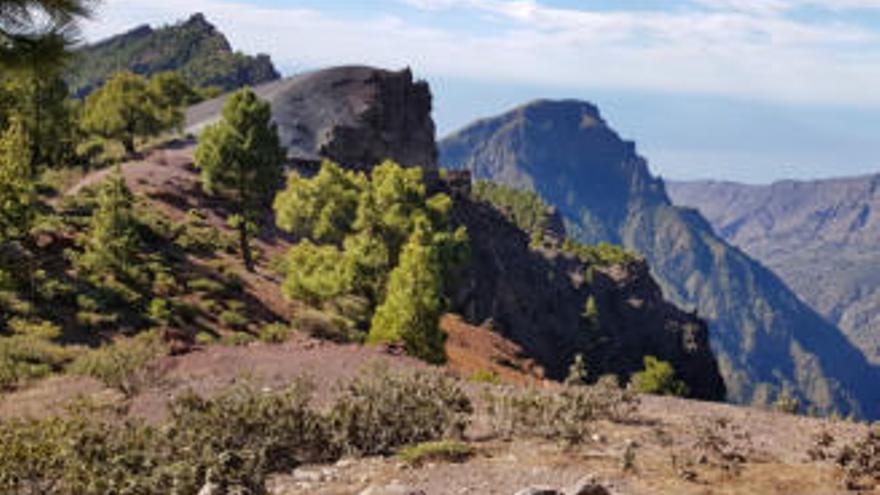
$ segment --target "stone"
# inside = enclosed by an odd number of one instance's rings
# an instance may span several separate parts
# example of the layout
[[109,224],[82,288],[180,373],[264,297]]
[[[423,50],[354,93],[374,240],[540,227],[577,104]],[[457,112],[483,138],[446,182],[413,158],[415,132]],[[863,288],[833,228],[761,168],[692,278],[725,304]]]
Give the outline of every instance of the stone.
[[525,488],[515,493],[515,495],[566,495],[561,492],[553,488],[547,487],[528,487],[530,488]]
[[600,483],[594,475],[588,475],[583,478],[564,491],[564,495],[613,495],[611,491]]
[[[435,140],[435,125],[431,116],[433,99],[427,82],[414,80],[412,72],[408,69],[396,72],[367,67],[348,66],[321,70],[274,82],[255,88],[256,93],[271,104],[281,143],[288,151],[288,157],[292,165],[314,167],[326,158],[348,168],[369,171],[387,158],[409,167],[419,166],[437,172],[437,154]],[[191,107],[187,113],[186,132],[196,134],[219,117],[224,101],[222,97]]]
[[209,481],[205,483],[198,493],[198,495],[220,495],[222,491],[220,485]]

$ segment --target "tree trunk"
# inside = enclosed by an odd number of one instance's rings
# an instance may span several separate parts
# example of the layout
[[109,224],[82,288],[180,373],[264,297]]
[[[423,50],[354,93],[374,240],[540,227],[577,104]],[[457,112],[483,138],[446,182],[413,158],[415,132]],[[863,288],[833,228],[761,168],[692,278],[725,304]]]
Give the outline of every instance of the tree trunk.
[[243,262],[247,271],[252,273],[255,271],[251,252],[249,242],[247,230],[248,228],[247,222],[242,219],[239,229],[239,239]]
[[123,138],[123,144],[125,151],[128,156],[132,156],[135,155],[136,151],[135,143],[135,139],[133,135],[128,135]]

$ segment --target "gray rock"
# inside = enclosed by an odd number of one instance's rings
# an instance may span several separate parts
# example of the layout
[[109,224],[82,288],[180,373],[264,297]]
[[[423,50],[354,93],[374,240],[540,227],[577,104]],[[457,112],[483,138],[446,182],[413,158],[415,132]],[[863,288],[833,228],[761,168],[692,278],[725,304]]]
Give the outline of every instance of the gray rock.
[[[395,72],[366,67],[339,67],[309,73],[266,84],[254,89],[260,97],[270,102],[282,145],[287,148],[289,159],[296,164],[315,164],[326,158],[350,168],[368,170],[388,158],[406,166],[420,166],[436,170],[437,154],[434,138],[435,126],[431,116],[432,96],[427,82],[414,80],[410,69]],[[187,112],[185,131],[196,134],[219,118],[226,96],[191,107]]]
[[564,491],[564,495],[613,495],[611,491],[600,483],[593,474],[583,478]]
[[515,495],[566,495],[561,492],[555,489],[548,487],[528,487],[530,488],[525,488],[515,493]]

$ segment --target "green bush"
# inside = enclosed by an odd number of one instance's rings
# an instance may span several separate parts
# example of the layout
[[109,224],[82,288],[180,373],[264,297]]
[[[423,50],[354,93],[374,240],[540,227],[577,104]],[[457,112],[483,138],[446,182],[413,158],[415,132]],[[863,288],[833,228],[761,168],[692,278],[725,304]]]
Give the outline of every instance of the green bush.
[[647,356],[644,358],[645,370],[634,374],[631,378],[630,386],[638,393],[660,395],[669,395],[683,397],[689,395],[689,389],[685,383],[675,378],[675,372],[671,364],[667,362],[658,360],[655,356]]
[[71,373],[94,377],[110,387],[117,389],[126,395],[131,396],[158,379],[157,359],[165,354],[165,348],[154,333],[140,335],[134,338],[122,338],[109,345],[87,352],[74,361],[68,369]]
[[278,323],[274,323],[263,326],[260,330],[258,337],[260,341],[265,342],[263,343],[277,344],[286,342],[290,337],[292,333],[292,330],[290,326]]
[[234,332],[222,335],[220,342],[223,345],[233,347],[246,346],[256,341],[258,338],[248,333],[240,332]]
[[401,446],[439,439],[444,436],[461,435],[468,423],[470,415],[473,411],[470,401],[455,381],[426,372],[394,373],[382,368],[378,368],[345,386],[330,415],[337,441],[345,452],[358,455],[391,454]]
[[26,381],[41,378],[55,372],[61,371],[75,356],[78,350],[73,348],[65,348],[42,338],[26,335],[15,335],[8,337],[0,337],[0,390],[12,388]]
[[210,399],[188,394],[174,401],[170,407],[171,424],[166,429],[169,458],[185,461],[188,473],[182,484],[191,488],[180,493],[196,493],[204,480],[209,479],[223,486],[233,485],[246,488],[251,493],[264,493],[265,478],[268,473],[291,470],[300,464],[333,460],[338,455],[332,443],[327,421],[311,405],[311,386],[303,382],[298,382],[282,392],[263,393],[246,386],[234,387]]

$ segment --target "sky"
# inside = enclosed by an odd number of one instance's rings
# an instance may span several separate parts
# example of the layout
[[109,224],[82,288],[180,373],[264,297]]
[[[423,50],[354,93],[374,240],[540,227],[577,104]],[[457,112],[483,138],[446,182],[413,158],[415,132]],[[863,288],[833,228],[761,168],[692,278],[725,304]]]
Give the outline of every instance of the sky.
[[237,50],[269,53],[284,75],[340,64],[369,64],[391,69],[407,67],[432,85],[437,128],[441,137],[479,118],[492,116],[537,98],[577,98],[597,103],[608,123],[626,139],[634,140],[655,173],[672,180],[708,178],[752,183],[880,173],[880,0],[106,0],[84,29],[86,41],[95,41],[145,23],[160,25],[182,20],[199,11],[226,34]]

